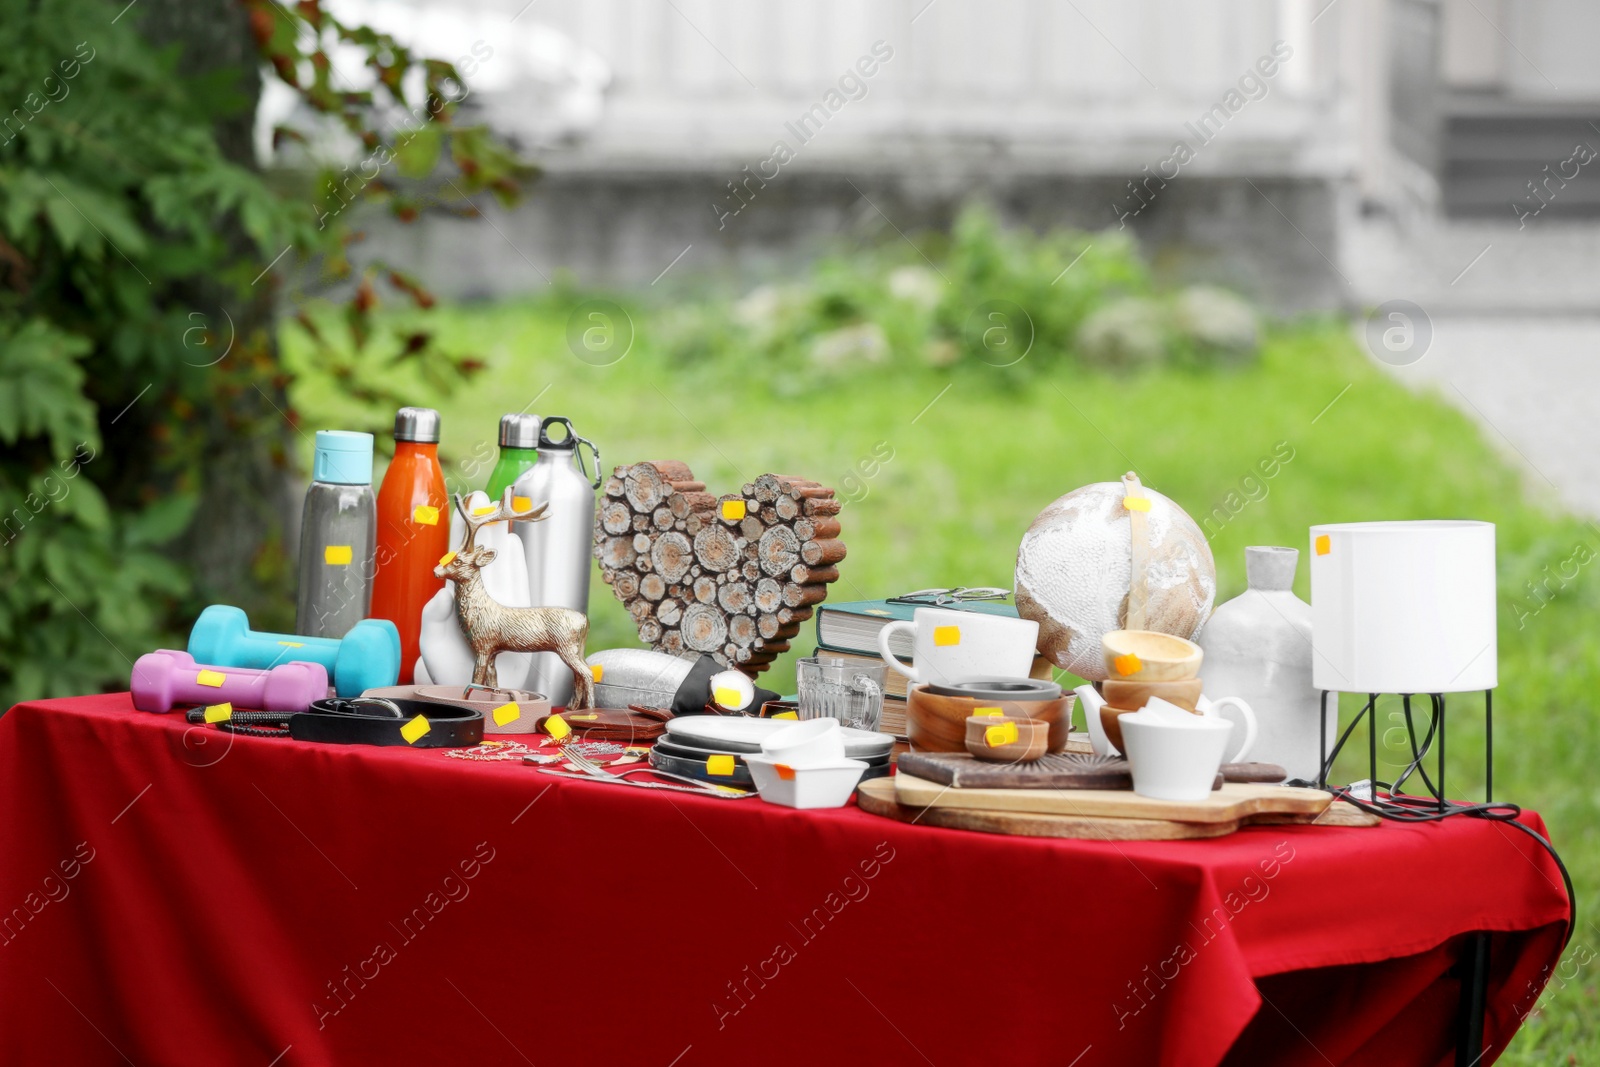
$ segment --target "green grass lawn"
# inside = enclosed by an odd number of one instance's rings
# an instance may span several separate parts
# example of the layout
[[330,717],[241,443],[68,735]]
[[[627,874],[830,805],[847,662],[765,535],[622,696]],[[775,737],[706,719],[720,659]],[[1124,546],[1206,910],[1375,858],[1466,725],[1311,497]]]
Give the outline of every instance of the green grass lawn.
[[[1537,496],[1468,419],[1437,398],[1417,396],[1390,381],[1357,352],[1340,322],[1309,321],[1271,330],[1260,362],[1238,369],[1166,369],[1121,376],[1079,369],[1040,350],[1013,368],[960,364],[943,370],[900,358],[797,390],[754,357],[686,367],[667,358],[658,325],[672,309],[633,308],[637,337],[627,357],[609,367],[590,367],[569,353],[564,305],[554,302],[439,310],[434,323],[452,344],[484,353],[490,370],[447,399],[419,387],[413,400],[444,410],[444,452],[452,483],[479,488],[488,476],[499,415],[521,409],[570,416],[581,434],[598,442],[606,466],[648,459],[681,458],[716,492],[726,491],[764,471],[803,474],[837,487],[860,486],[842,516],[849,552],[833,599],[875,598],[933,585],[1011,585],[1015,548],[1034,515],[1056,497],[1084,483],[1115,479],[1129,469],[1199,518],[1231,503],[1238,513],[1212,526],[1221,601],[1243,590],[1245,545],[1307,546],[1307,526],[1320,522],[1448,517],[1485,519],[1498,524],[1501,599],[1496,794],[1541,811],[1580,889],[1580,923],[1565,965],[1502,1062],[1520,1064],[1600,1061],[1600,1012],[1593,961],[1600,927],[1589,921],[1600,907],[1600,789],[1592,769],[1600,744],[1600,594],[1590,568],[1536,600],[1524,583],[1541,583],[1581,546],[1600,554],[1600,531]],[[1450,728],[1452,793],[1481,796],[1482,732],[1475,713]],[[596,577],[591,598],[591,649],[635,643],[630,618]],[[356,417],[315,374],[302,379],[293,398],[307,425],[331,428]],[[777,688],[792,687],[792,655],[766,676]],[[1257,481],[1259,460],[1292,453],[1273,478]],[[864,480],[858,463],[891,449],[893,458]],[[1309,595],[1303,560],[1296,590]],[[1383,753],[1391,773],[1401,753]],[[1366,776],[1353,762],[1345,777]]]

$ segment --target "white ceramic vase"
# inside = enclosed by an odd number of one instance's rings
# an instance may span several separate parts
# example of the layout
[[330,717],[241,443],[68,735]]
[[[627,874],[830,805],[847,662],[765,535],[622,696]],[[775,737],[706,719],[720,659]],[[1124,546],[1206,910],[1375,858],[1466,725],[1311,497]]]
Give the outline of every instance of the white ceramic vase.
[[[1200,673],[1206,694],[1213,698],[1239,696],[1253,708],[1260,733],[1251,758],[1284,766],[1291,778],[1315,779],[1319,770],[1319,742],[1320,692],[1312,686],[1312,609],[1291,591],[1300,552],[1287,547],[1249,547],[1245,549],[1248,589],[1242,595],[1217,607],[1197,638],[1205,654]],[[1330,751],[1337,729],[1336,701],[1331,697],[1327,741]]]

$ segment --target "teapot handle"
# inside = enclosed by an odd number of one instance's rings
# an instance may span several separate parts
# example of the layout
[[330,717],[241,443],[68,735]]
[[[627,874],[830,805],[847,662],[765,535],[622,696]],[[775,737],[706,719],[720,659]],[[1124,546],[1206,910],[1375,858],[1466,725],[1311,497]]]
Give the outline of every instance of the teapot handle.
[[1225,697],[1210,700],[1208,706],[1204,711],[1205,715],[1221,718],[1220,709],[1227,705],[1237,709],[1245,726],[1245,738],[1238,752],[1227,763],[1242,763],[1256,741],[1258,729],[1257,721],[1252,709],[1245,701],[1237,697]]

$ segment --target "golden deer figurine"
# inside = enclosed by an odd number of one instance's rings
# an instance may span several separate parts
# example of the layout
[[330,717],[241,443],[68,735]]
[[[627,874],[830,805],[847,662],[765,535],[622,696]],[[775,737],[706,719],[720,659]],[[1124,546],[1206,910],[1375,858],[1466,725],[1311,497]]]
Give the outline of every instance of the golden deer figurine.
[[563,607],[514,607],[501,604],[487,592],[479,572],[496,558],[495,550],[474,545],[478,529],[497,521],[539,521],[545,517],[546,503],[522,514],[512,511],[510,488],[496,506],[469,511],[458,493],[454,504],[467,525],[464,545],[433,569],[436,577],[455,580],[458,623],[475,655],[474,685],[498,688],[494,659],[499,652],[552,652],[558,656],[574,675],[574,692],[569,709],[587,709],[593,706],[593,676],[583,657],[589,621],[583,612]]

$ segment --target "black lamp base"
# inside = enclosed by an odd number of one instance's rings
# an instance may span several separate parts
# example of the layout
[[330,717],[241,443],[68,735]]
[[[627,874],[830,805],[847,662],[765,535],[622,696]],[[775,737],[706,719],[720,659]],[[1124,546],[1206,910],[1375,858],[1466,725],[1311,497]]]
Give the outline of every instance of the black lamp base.
[[[1335,760],[1362,720],[1367,719],[1369,736],[1369,780],[1374,798],[1379,787],[1385,788],[1392,797],[1402,795],[1406,783],[1414,774],[1420,776],[1427,796],[1433,798],[1440,813],[1446,811],[1447,799],[1445,789],[1446,723],[1447,719],[1445,693],[1401,694],[1407,737],[1412,755],[1411,761],[1391,784],[1378,779],[1378,727],[1376,706],[1380,693],[1369,693],[1365,705],[1340,735],[1331,752],[1326,748],[1330,696],[1335,697],[1334,714],[1337,723],[1337,694],[1326,690],[1322,694],[1319,738],[1321,759],[1317,786],[1325,789]],[[1493,745],[1492,688],[1484,691],[1485,748],[1485,803],[1492,803],[1493,779]],[[1425,734],[1419,742],[1412,707],[1413,698],[1429,700],[1429,717]],[[1437,750],[1435,777],[1430,776],[1423,761],[1435,746]]]

